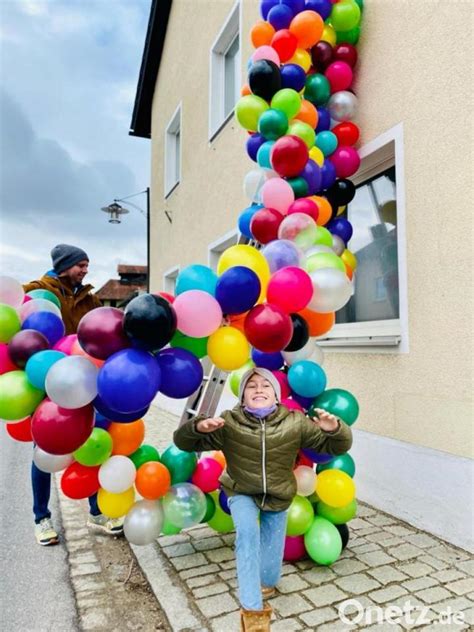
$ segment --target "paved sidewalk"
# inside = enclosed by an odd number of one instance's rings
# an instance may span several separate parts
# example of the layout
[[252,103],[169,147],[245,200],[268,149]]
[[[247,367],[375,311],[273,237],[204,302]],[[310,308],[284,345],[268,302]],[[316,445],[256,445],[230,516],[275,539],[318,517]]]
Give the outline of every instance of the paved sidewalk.
[[[319,632],[355,629],[400,630],[413,628],[431,630],[448,629],[469,629],[474,623],[474,556],[414,527],[359,501],[358,517],[350,522],[350,540],[340,559],[329,568],[318,566],[309,560],[284,565],[282,579],[278,587],[278,595],[270,601],[275,613],[271,631],[315,630]],[[205,526],[198,526],[176,536],[161,537],[154,546],[132,547],[139,562],[168,618],[173,630],[207,630],[219,632],[238,630],[238,605],[233,547],[234,534],[220,535]],[[341,622],[337,606],[349,599],[355,599],[361,604],[348,607],[344,612],[349,619],[365,608],[396,606],[403,609],[409,601],[412,608],[411,618],[401,618],[398,624],[362,618],[357,625]],[[153,405],[146,418],[146,440],[161,451],[169,444],[178,419]],[[463,623],[440,624],[436,619],[450,609]]]

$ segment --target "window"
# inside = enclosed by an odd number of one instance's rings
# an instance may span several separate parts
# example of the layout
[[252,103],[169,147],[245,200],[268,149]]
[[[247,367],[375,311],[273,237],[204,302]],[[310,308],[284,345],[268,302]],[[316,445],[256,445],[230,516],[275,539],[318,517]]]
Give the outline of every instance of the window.
[[169,293],[175,295],[177,276],[178,277],[180,270],[180,266],[174,266],[166,271],[163,276],[163,285],[164,291]]
[[219,260],[222,253],[228,248],[239,243],[239,236],[238,231],[234,229],[208,246],[208,265],[212,270],[216,271]]
[[179,183],[181,178],[181,103],[173,115],[166,129],[165,136],[165,158],[164,162],[165,170],[165,187],[164,185],[165,198],[169,196]]
[[241,64],[240,43],[240,0],[234,6],[211,49],[210,58],[210,94],[209,131],[210,141],[214,138],[233,114],[234,107],[240,95],[240,68]]
[[347,305],[336,313],[336,324],[326,337],[320,341],[323,346],[340,347],[366,347],[407,352],[408,348],[408,331],[405,241],[405,208],[404,204],[402,126],[400,125],[379,137],[361,149],[361,166],[353,181],[356,186],[356,194],[346,211],[347,217],[353,226],[354,232],[349,245],[350,249],[357,257],[358,265],[354,277],[354,293]]

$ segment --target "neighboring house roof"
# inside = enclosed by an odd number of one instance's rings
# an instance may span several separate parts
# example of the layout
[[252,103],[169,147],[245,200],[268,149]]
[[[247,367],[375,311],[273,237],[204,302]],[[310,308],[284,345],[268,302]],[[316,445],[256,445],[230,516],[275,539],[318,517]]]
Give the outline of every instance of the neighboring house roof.
[[136,137],[151,138],[151,115],[153,96],[158,75],[171,7],[173,0],[152,0],[147,32],[136,93],[133,114],[129,134]]
[[124,274],[141,274],[146,275],[148,270],[146,265],[135,265],[119,264],[117,270],[119,275]]
[[127,298],[131,294],[140,290],[143,291],[146,285],[141,284],[132,284],[134,283],[126,284],[122,283],[118,280],[114,279],[110,279],[94,294],[101,300],[122,300]]

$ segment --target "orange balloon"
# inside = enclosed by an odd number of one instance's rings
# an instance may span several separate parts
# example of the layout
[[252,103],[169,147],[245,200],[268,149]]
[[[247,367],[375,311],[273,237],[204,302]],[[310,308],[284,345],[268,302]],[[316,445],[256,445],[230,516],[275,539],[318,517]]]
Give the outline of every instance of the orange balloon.
[[304,122],[311,126],[314,130],[318,123],[318,113],[316,108],[309,100],[302,99],[300,112],[298,114],[295,118]]
[[298,38],[298,47],[302,49],[308,49],[315,45],[321,38],[324,28],[324,23],[320,15],[314,11],[308,10],[301,12],[294,17],[290,24],[289,30]]
[[216,461],[225,469],[226,465],[226,459],[222,451],[214,451],[211,456]]
[[78,340],[76,339],[73,344],[71,348],[71,355],[76,355],[81,356],[86,358],[96,366],[99,368],[102,367],[105,362],[105,360],[98,359],[86,353],[86,352],[81,346]]
[[270,45],[272,39],[274,34],[275,34],[275,30],[272,25],[268,22],[264,21],[258,21],[252,28],[250,33],[251,41],[254,47],[257,48],[264,45]]
[[346,270],[346,274],[349,279],[352,280],[354,272],[352,268],[345,262],[344,263]]
[[145,426],[142,419],[137,419],[139,420],[129,423],[124,423],[112,422],[107,430],[107,432],[111,435],[113,442],[113,446],[112,455],[123,455],[127,456],[133,453],[139,448],[143,441],[145,433]]
[[161,462],[148,462],[141,465],[137,471],[135,483],[136,488],[139,494],[144,498],[148,500],[155,500],[165,495],[168,491],[171,485],[171,476],[169,470]]
[[335,313],[317,313],[306,308],[297,313],[304,318],[308,325],[309,335],[312,336],[320,336],[326,333],[331,329],[335,322]]
[[318,208],[319,212],[317,220],[317,225],[323,226],[331,219],[332,215],[332,207],[327,198],[320,196],[311,196],[311,198],[316,204]]
[[244,84],[241,89],[241,96],[246,96],[252,94],[252,93],[248,84]]
[[244,314],[231,315],[227,317],[228,323],[231,326],[237,329],[243,333],[245,333],[244,328],[244,322],[248,312],[242,313]]

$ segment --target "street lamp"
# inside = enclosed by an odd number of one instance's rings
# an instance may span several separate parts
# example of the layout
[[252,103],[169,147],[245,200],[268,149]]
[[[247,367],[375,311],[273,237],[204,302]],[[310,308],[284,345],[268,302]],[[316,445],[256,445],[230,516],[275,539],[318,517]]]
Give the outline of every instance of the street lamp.
[[[121,216],[129,213],[130,211],[119,204],[119,202],[127,202],[127,204],[137,210],[146,218],[147,224],[147,290],[149,293],[150,281],[150,201],[150,190],[148,186],[145,190],[120,199],[114,199],[112,203],[105,207],[101,207],[101,211],[108,213],[110,216],[108,221],[113,224],[117,224],[121,223]],[[146,195],[146,210],[141,208],[129,199],[144,194]]]

